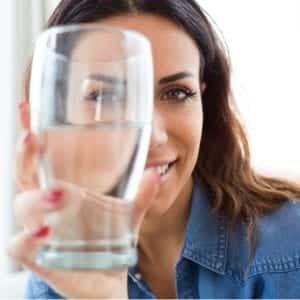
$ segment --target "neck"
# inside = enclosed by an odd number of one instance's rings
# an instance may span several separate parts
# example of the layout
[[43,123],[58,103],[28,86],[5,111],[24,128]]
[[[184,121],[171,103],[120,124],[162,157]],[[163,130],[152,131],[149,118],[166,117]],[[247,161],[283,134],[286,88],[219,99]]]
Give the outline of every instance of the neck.
[[190,200],[192,192],[193,182],[192,178],[191,178],[172,205],[165,214],[157,216],[158,215],[147,214],[143,222],[139,235],[139,249],[142,255],[151,261],[157,261],[157,258],[162,256],[163,252],[168,253],[168,249],[171,247],[180,251],[183,245],[190,208]]

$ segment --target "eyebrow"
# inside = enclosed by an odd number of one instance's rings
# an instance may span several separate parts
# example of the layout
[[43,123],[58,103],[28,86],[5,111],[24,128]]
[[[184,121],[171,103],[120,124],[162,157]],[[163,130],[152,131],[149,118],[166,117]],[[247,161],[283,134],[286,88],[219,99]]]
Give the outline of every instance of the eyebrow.
[[181,72],[171,75],[164,77],[159,80],[159,84],[165,84],[182,79],[187,77],[191,77],[195,76],[191,73],[186,71],[182,71],[184,72]]
[[120,79],[116,77],[111,76],[102,74],[91,74],[87,77],[90,79],[97,80],[95,81],[100,81],[111,84],[116,85],[126,85],[127,83],[127,81],[122,79]]
[[[89,78],[94,80],[101,81],[112,84],[125,85],[127,84],[127,81],[112,76],[101,74],[91,74],[90,73]],[[170,75],[169,75],[160,79],[159,82],[159,84],[166,84],[188,77],[193,77],[194,75],[192,73],[185,71],[174,74]]]

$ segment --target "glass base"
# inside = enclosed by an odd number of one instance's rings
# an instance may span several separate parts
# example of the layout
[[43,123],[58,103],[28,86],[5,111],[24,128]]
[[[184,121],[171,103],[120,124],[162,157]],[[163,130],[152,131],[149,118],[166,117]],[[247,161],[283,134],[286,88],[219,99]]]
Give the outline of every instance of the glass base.
[[59,269],[86,270],[108,270],[121,268],[125,268],[133,266],[137,264],[137,251],[135,247],[131,247],[124,250],[118,252],[102,251],[95,252],[65,251],[57,250],[49,248],[44,248],[39,251],[35,261],[40,265],[46,268]]

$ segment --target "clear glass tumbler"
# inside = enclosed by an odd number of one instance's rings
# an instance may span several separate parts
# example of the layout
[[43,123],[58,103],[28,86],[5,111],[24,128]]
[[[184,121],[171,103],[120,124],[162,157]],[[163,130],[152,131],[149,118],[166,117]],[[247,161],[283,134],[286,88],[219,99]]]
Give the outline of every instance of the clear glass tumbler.
[[38,172],[41,188],[64,187],[67,192],[64,196],[64,207],[58,212],[46,214],[44,222],[52,227],[52,233],[47,245],[40,250],[36,258],[38,263],[48,268],[81,269],[108,269],[131,266],[137,263],[137,255],[134,243],[133,211],[134,201],[144,169],[149,145],[153,106],[153,71],[151,47],[150,42],[142,34],[117,28],[98,25],[69,25],[52,28],[42,33],[37,42],[32,65],[30,91],[31,129],[38,138],[40,146],[37,161]]

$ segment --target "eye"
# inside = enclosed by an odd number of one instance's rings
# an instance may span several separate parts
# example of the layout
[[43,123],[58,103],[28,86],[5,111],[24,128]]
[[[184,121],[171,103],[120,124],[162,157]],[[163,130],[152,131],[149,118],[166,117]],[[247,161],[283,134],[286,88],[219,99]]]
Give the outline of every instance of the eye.
[[197,94],[198,93],[194,92],[188,88],[182,87],[174,87],[165,91],[162,95],[161,99],[164,101],[180,102],[184,102],[188,100],[190,100],[196,96]]
[[113,90],[109,89],[99,90],[100,89],[96,89],[91,91],[86,95],[85,94],[84,99],[88,101],[92,101],[96,102],[100,100],[103,102],[110,103],[108,102],[115,101],[119,98]]
[[93,90],[95,91],[92,91],[88,94],[84,96],[84,98],[85,100],[94,101],[96,102],[100,94],[98,90]]

